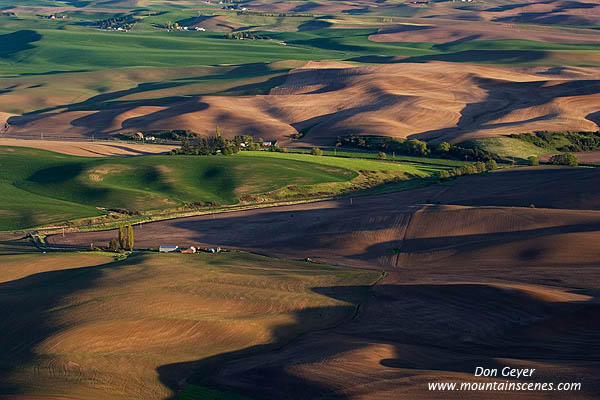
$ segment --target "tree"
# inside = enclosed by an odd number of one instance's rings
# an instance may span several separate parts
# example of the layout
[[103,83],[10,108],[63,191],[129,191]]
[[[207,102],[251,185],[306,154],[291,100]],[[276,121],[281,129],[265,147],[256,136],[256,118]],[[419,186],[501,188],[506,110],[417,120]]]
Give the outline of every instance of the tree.
[[565,153],[561,154],[558,154],[551,157],[549,161],[551,164],[555,165],[578,166],[579,162],[578,158],[572,153]]
[[377,158],[381,160],[385,160],[387,157],[386,153],[384,152],[379,152]]
[[537,156],[533,156],[533,155],[528,157],[528,164],[531,166],[538,166],[539,164],[539,160]]
[[468,175],[477,173],[475,166],[471,165],[467,165],[460,168],[463,174],[464,175]]
[[421,155],[425,155],[429,154],[429,149],[427,148],[427,144],[426,142],[414,139],[411,139],[406,142],[407,149],[410,154]]
[[448,142],[441,142],[437,147],[438,152],[447,152],[450,150],[451,146]]
[[486,167],[485,163],[481,162],[482,161],[478,161],[474,163],[474,168],[476,169],[478,173],[481,173],[486,171]]
[[321,156],[323,155],[323,151],[319,148],[317,147],[313,147],[311,151],[311,154],[315,156]]
[[127,230],[127,248],[131,251],[133,251],[134,247],[134,231],[132,225],[128,225]]
[[119,248],[123,249],[127,248],[127,229],[125,225],[120,225],[119,229],[118,238]]
[[446,180],[450,178],[450,175],[448,171],[446,170],[440,170],[442,171],[438,171],[437,176],[439,180]]
[[117,240],[113,238],[109,242],[109,250],[112,252],[118,252],[120,247],[119,248],[119,244]]
[[492,171],[497,169],[498,167],[498,166],[495,160],[491,159],[492,160],[488,160],[485,164],[485,166],[488,171]]
[[187,137],[185,137],[182,142],[181,150],[183,154],[190,154],[191,152],[191,147],[189,141]]

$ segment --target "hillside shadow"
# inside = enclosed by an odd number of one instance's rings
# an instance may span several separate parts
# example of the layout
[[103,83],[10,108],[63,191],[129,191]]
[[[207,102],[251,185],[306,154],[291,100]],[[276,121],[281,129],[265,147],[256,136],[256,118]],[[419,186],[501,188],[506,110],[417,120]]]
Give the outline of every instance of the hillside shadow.
[[95,266],[38,273],[12,281],[0,283],[0,313],[3,317],[0,321],[0,376],[0,394],[22,393],[31,389],[10,379],[12,374],[25,367],[44,361],[36,349],[46,339],[56,334],[66,327],[65,323],[55,317],[54,311],[63,306],[63,300],[76,293],[94,287],[97,281],[102,275],[103,269],[119,267],[127,264],[131,265],[140,263],[143,259],[134,257],[125,262],[110,262],[107,257],[107,263]]
[[333,23],[326,21],[318,20],[314,19],[316,20],[311,20],[304,22],[298,26],[298,31],[309,31],[328,28],[332,26],[334,24]]
[[[278,350],[284,346],[294,342],[301,336],[315,330],[332,329],[341,323],[349,321],[355,314],[361,300],[365,299],[372,290],[372,286],[335,286],[310,288],[314,292],[347,303],[346,305],[322,307],[310,307],[297,310],[293,312],[293,323],[279,325],[272,328],[270,334],[273,339],[271,343],[252,346],[235,351],[223,353],[195,361],[161,365],[157,370],[161,383],[176,393],[170,400],[176,400],[182,377],[187,376],[189,382],[202,385],[206,382],[206,377],[216,373],[221,366],[230,361]],[[326,385],[310,384],[302,386],[302,393],[309,398],[324,394],[335,394]],[[316,319],[322,318],[327,315],[345,315],[344,320],[335,320],[328,323],[323,323],[321,328],[306,328],[314,325]],[[272,376],[268,378],[276,382],[276,377]],[[327,349],[323,349],[323,353],[327,353]]]
[[[107,198],[112,189],[103,188],[77,181],[77,178],[83,174],[89,166],[89,164],[83,163],[70,163],[62,165],[45,168],[36,171],[23,182],[15,183],[15,186],[31,192],[36,193],[40,187],[49,189],[56,193],[54,197],[68,201],[73,200],[61,193],[60,185],[66,184],[69,185],[77,185],[79,189],[78,194],[83,199],[92,200],[98,204]],[[30,183],[36,184],[34,187]]]
[[35,48],[32,44],[41,40],[43,36],[32,30],[21,30],[8,34],[0,35],[0,58],[7,59],[12,57],[23,51]]
[[[9,125],[17,127],[26,125],[50,117],[71,112],[84,111],[92,111],[87,115],[71,120],[71,126],[86,128],[84,134],[88,137],[113,134],[123,129],[139,129],[145,125],[167,118],[174,118],[186,113],[202,111],[208,108],[209,104],[197,100],[197,96],[212,95],[235,96],[249,96],[261,94],[268,94],[271,89],[285,82],[289,69],[285,68],[272,69],[268,63],[252,63],[229,68],[217,74],[180,78],[166,81],[142,83],[133,88],[98,94],[78,103],[64,104],[36,110],[19,116],[11,116],[7,121]],[[193,85],[223,81],[223,85],[233,79],[247,79],[264,77],[263,81],[247,84],[241,84],[221,90],[210,90],[194,95],[170,96],[136,100],[121,100],[125,97]],[[130,118],[124,121],[115,129],[111,130],[106,128],[121,115],[140,107],[163,107],[167,108],[143,116]]]
[[[600,233],[600,223],[561,225],[543,228],[529,229],[478,234],[430,237],[386,241],[371,245],[362,253],[356,255],[351,258],[363,259],[369,254],[382,256],[390,253],[411,255],[432,253],[443,251],[457,251],[484,250],[490,247],[495,247],[510,243],[514,243],[558,235],[574,233],[586,233],[593,232]],[[532,261],[539,260],[554,249],[542,241],[538,241],[536,245],[520,250],[511,256],[520,261]]]
[[[372,100],[363,105],[341,109],[341,110],[321,115],[290,124],[298,131],[305,131],[305,136],[302,138],[310,140],[315,138],[312,132],[320,130],[330,130],[337,122],[341,122],[345,119],[356,115],[362,113],[373,111],[378,111],[388,108],[392,105],[402,101],[411,99],[411,96],[393,94],[377,88],[371,88],[367,90],[369,95],[372,96]],[[323,93],[340,88],[340,84],[333,83],[316,90],[311,93]],[[346,127],[344,131],[344,135],[359,134],[363,131],[359,128],[353,129]],[[304,130],[308,127],[308,132]]]
[[[484,78],[476,78],[476,85],[487,93],[486,98],[479,102],[469,103],[461,110],[459,119],[455,127],[431,130],[408,136],[412,139],[440,139],[449,140],[459,137],[462,133],[511,126],[517,126],[521,124],[552,119],[557,115],[553,113],[511,122],[499,122],[490,124],[493,120],[498,120],[519,110],[544,105],[558,97],[594,95],[600,93],[600,80],[585,80],[569,81],[550,86],[546,86],[546,81],[521,82],[510,82]],[[590,114],[593,118],[596,114]]]
[[[375,286],[368,300],[360,306],[360,312],[351,320],[330,329],[307,333],[292,341],[271,346],[256,346],[190,362],[164,365],[157,369],[161,382],[176,392],[181,388],[177,378],[191,374],[186,383],[245,393],[261,398],[294,399],[319,398],[348,398],[348,390],[365,382],[365,374],[371,374],[367,380],[373,388],[379,380],[388,390],[408,383],[399,378],[434,371],[472,374],[476,366],[491,368],[508,366],[504,359],[528,360],[548,357],[556,365],[571,366],[575,356],[587,374],[578,377],[585,382],[593,382],[600,366],[592,364],[600,354],[600,348],[595,341],[594,332],[599,326],[596,318],[600,311],[595,299],[562,303],[542,299],[526,291],[483,284],[384,284]],[[362,287],[326,287],[312,289],[317,293],[349,302],[349,293]],[[383,346],[393,349],[396,358],[382,357],[372,352],[370,357],[347,360],[348,355],[365,352],[369,346]],[[296,312],[295,325],[302,326],[309,313],[320,311],[315,309]],[[560,323],[571,320],[578,332],[560,331]],[[290,326],[277,326],[272,334],[280,339]],[[548,377],[553,371],[541,370],[538,374]],[[598,388],[588,386],[584,391],[589,394]],[[382,372],[375,363],[385,368]]]
[[533,50],[465,50],[456,52],[419,56],[403,58],[397,62],[403,63],[423,63],[433,61],[437,61],[470,63],[493,63],[508,64],[531,63],[545,59],[549,53],[545,51]]

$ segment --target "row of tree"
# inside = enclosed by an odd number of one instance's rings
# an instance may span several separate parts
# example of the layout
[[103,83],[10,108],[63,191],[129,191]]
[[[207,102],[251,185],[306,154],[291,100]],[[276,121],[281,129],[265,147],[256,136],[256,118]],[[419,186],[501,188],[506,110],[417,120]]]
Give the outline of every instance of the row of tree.
[[351,135],[338,137],[336,143],[336,147],[353,147],[402,155],[423,156],[434,155],[438,157],[474,161],[484,161],[493,160],[497,158],[493,153],[482,149],[476,146],[464,145],[454,145],[447,142],[442,142],[435,146],[431,146],[427,143],[421,140],[396,138],[376,136]]
[[498,166],[495,160],[489,160],[486,162],[477,161],[471,165],[462,166],[451,170],[442,170],[437,173],[437,177],[441,180],[446,180],[458,176],[475,174],[490,171],[496,170]]
[[128,250],[133,252],[134,246],[134,231],[132,225],[120,225],[118,233],[118,238],[114,238],[110,240],[109,245],[109,250],[113,252],[118,252]]
[[258,40],[269,40],[270,38],[266,36],[257,35],[253,33],[248,31],[243,32],[227,33],[225,36],[226,39],[231,39],[229,40],[235,39],[239,40],[243,39]]
[[137,23],[137,19],[131,14],[124,15],[119,15],[109,18],[101,20],[94,22],[95,26],[101,29],[115,29],[120,28],[124,29],[129,30]]
[[600,150],[600,131],[593,132],[587,131],[582,131],[576,132],[572,131],[562,132],[537,131],[533,133],[511,134],[510,137],[528,142],[542,148],[549,149],[557,149],[558,151],[569,152],[591,151]]

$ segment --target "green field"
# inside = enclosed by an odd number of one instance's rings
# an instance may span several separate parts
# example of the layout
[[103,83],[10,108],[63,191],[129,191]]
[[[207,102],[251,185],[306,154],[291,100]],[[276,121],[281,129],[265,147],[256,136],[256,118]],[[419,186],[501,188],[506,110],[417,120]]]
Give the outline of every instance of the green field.
[[[386,154],[386,162],[401,162],[405,164],[410,164],[431,169],[453,167],[460,167],[469,163],[463,161],[428,157],[408,156],[404,155]],[[323,149],[323,155],[358,159],[378,160],[378,152],[372,151],[349,149],[342,148],[338,149]],[[291,153],[309,154],[311,150],[309,149],[297,148],[291,148],[287,150]]]
[[[350,169],[357,171],[361,170],[372,171],[401,171],[415,176],[424,177],[440,170],[462,165],[461,162],[449,160],[439,160],[433,159],[429,162],[423,158],[421,163],[413,162],[399,162],[375,160],[376,154],[371,157],[362,157],[371,154],[367,153],[357,153],[347,152],[353,156],[344,156],[342,151],[339,157],[330,156],[334,151],[328,151],[326,156],[314,156],[310,154],[292,153],[264,152],[257,152],[250,151],[239,153],[239,156],[246,157],[274,158],[281,159],[314,162],[325,165]],[[439,162],[448,162],[440,165]]]
[[521,161],[525,161],[530,156],[538,156],[550,153],[555,150],[542,148],[535,145],[519,139],[508,137],[500,137],[496,138],[480,139],[472,141],[472,143],[481,148],[508,160]]
[[[234,156],[175,156],[157,155],[130,157],[98,158],[77,157],[39,150],[16,147],[0,147],[0,230],[11,230],[67,221],[79,218],[105,215],[104,209],[123,209],[136,212],[151,212],[155,210],[177,209],[194,203],[211,204],[215,206],[235,204],[241,201],[259,201],[253,196],[276,192],[272,200],[282,200],[286,198],[311,197],[336,194],[341,190],[358,190],[383,183],[382,179],[396,178],[402,180],[426,177],[439,170],[452,168],[453,163],[433,159],[429,165],[425,158],[418,162],[397,162],[303,154],[264,152],[242,152]],[[294,193],[279,190],[290,185],[299,186],[303,191]],[[355,178],[359,179],[360,186],[351,188]],[[362,176],[371,170],[368,182]]]
[[[474,40],[441,44],[425,42],[407,42],[385,43],[369,41],[368,36],[377,32],[377,28],[355,28],[349,29],[327,28],[304,31],[271,31],[272,20],[263,21],[254,16],[241,16],[224,13],[220,18],[248,24],[246,29],[252,28],[256,33],[274,40],[227,40],[221,32],[171,32],[155,27],[168,21],[193,19],[198,13],[177,11],[159,15],[143,17],[135,29],[127,33],[101,30],[86,25],[85,14],[78,14],[65,20],[46,20],[32,14],[20,14],[16,17],[0,17],[0,74],[48,73],[55,71],[74,71],[129,67],[175,67],[201,65],[245,64],[289,60],[346,60],[362,62],[395,62],[403,58],[407,61],[419,61],[438,60],[498,64],[553,65],[551,53],[599,53],[599,44],[572,44],[546,43],[524,40]],[[281,24],[289,20],[295,23],[303,23],[302,18],[279,18]],[[107,16],[91,14],[89,23]],[[574,56],[574,65],[578,65]]]
[[14,229],[102,214],[96,207],[119,208],[137,211],[173,208],[192,202],[212,202],[218,204],[234,204],[244,195],[268,192],[289,184],[311,185],[329,182],[345,182],[357,177],[357,173],[351,170],[293,160],[280,160],[275,158],[172,156],[147,156],[124,158],[87,158],[63,155],[34,149],[0,147],[0,162],[3,168],[0,173],[0,184],[2,188],[0,195],[0,228],[5,229]]

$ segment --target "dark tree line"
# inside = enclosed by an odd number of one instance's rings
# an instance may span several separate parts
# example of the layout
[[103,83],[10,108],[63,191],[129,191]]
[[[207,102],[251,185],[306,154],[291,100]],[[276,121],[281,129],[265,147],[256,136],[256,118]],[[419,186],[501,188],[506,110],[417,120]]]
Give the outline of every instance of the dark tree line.
[[226,39],[234,40],[235,39],[239,40],[243,39],[258,40],[269,40],[270,38],[266,36],[257,35],[251,32],[245,31],[243,32],[227,33],[225,36]]
[[118,28],[122,28],[128,30],[130,30],[137,21],[138,20],[128,13],[127,15],[120,15],[109,18],[104,20],[97,21],[93,24],[101,29]]
[[407,139],[376,136],[351,135],[337,138],[336,147],[352,147],[397,154],[399,155],[422,156],[434,155],[438,157],[472,161],[487,161],[497,159],[496,155],[488,151],[482,149],[470,143],[455,145],[445,142],[443,142],[435,146],[431,146],[426,142],[414,139]]
[[569,131],[565,132],[538,131],[533,133],[511,134],[510,137],[529,142],[541,148],[555,148],[559,151],[566,152],[572,152],[593,151],[600,150],[600,131],[592,132],[584,132],[586,131],[574,132]]

